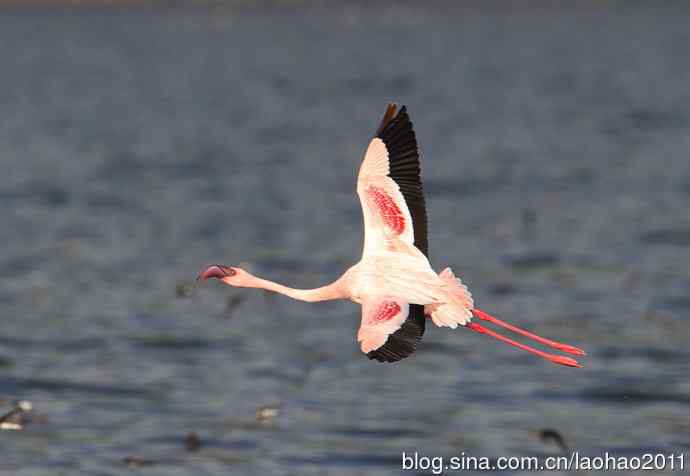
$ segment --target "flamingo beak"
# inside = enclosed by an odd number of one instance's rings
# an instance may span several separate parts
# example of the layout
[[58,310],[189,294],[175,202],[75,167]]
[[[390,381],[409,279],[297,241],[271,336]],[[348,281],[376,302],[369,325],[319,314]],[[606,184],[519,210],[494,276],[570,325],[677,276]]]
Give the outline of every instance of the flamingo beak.
[[210,278],[214,278],[221,279],[228,276],[231,276],[232,274],[229,267],[222,265],[212,265],[200,273],[197,278],[197,282],[198,280],[204,281]]

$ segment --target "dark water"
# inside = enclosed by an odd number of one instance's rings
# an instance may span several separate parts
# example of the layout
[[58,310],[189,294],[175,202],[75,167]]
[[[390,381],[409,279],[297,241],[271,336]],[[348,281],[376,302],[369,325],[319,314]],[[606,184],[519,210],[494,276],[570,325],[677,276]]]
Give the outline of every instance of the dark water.
[[[0,244],[0,411],[9,410],[14,399],[30,400],[35,406],[24,431],[0,431],[0,473],[23,475],[89,474],[214,475],[398,475],[402,451],[449,457],[559,454],[558,447],[539,441],[536,430],[558,429],[570,447],[595,456],[607,450],[631,456],[649,450],[678,453],[690,446],[690,55],[690,8],[677,1],[646,7],[639,2],[589,3],[570,9],[541,6],[511,10],[504,7],[391,7],[386,1],[371,8],[351,3],[330,9],[301,8],[78,10],[4,10],[0,12]],[[192,279],[204,264],[243,263],[260,274],[298,286],[315,286],[333,279],[360,255],[361,215],[353,184],[363,150],[389,99],[408,104],[420,141],[430,223],[431,260],[437,269],[450,265],[468,282],[480,307],[547,336],[586,348],[585,369],[559,368],[469,332],[430,329],[415,357],[393,366],[367,361],[354,342],[360,309],[351,303],[305,304],[255,291],[237,291],[213,282],[194,288]],[[276,416],[256,420],[257,408],[278,407]]]

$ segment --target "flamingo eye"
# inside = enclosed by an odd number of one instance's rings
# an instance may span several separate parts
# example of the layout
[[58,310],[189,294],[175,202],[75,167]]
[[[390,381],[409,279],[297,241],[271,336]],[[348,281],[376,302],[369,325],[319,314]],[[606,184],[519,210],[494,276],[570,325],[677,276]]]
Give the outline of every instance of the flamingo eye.
[[228,267],[223,270],[227,273],[228,276],[233,276],[237,274],[236,270],[234,268]]

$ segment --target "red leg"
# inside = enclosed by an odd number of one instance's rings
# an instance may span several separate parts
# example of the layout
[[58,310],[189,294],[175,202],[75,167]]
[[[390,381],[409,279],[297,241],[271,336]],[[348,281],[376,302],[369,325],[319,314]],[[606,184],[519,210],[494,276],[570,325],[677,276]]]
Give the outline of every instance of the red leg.
[[511,345],[539,356],[554,363],[572,367],[583,367],[576,361],[569,357],[562,356],[546,353],[515,341],[488,329],[474,322],[468,322],[466,327],[476,332],[488,335]]
[[514,332],[532,339],[535,341],[558,350],[575,355],[587,355],[582,349],[570,345],[557,342],[544,338],[496,318],[479,309],[474,308],[472,312],[475,317],[490,322]]

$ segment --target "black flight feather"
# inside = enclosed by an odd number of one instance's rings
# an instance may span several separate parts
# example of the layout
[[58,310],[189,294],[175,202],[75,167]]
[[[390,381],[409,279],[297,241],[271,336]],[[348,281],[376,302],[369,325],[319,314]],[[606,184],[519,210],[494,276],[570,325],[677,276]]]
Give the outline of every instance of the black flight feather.
[[[375,136],[381,139],[387,148],[389,161],[389,175],[398,185],[410,212],[413,224],[414,245],[428,257],[427,220],[426,211],[420,174],[419,156],[415,133],[404,105],[396,115],[396,104],[389,104]],[[425,328],[424,306],[410,303],[408,318],[397,331],[390,335],[383,346],[366,354],[369,358],[382,362],[393,362],[403,359],[414,352],[418,341],[422,338]]]

